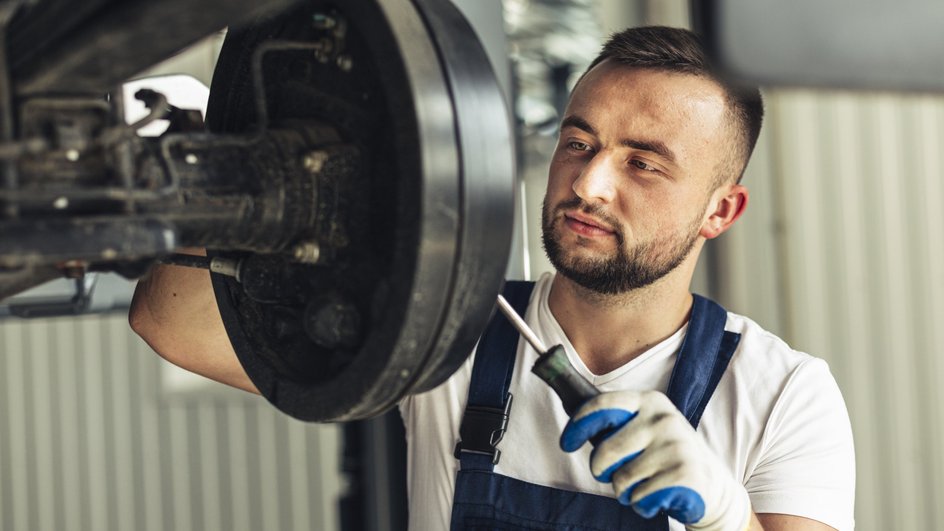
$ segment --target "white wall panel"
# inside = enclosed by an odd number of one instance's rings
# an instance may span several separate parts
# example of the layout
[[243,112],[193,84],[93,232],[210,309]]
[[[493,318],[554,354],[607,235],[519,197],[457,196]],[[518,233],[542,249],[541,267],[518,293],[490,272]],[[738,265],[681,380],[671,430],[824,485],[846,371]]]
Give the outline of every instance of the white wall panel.
[[204,392],[180,391],[162,384],[161,371],[167,365],[129,330],[125,315],[41,320],[4,320],[0,325],[0,524],[3,531],[133,530],[330,530],[338,528],[337,500],[341,493],[339,429],[334,425],[303,424],[280,413],[262,399],[217,385]]

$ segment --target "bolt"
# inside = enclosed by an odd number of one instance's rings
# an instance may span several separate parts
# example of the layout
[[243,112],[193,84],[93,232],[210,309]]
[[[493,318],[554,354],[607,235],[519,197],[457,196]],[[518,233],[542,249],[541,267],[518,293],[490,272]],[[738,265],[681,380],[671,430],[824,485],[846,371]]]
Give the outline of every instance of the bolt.
[[198,155],[196,155],[192,153],[187,153],[189,154],[186,154],[184,159],[187,164],[193,165],[197,164],[199,160],[197,156]]
[[60,264],[59,268],[64,277],[72,279],[78,279],[83,277],[86,271],[87,263],[79,260],[69,260]]
[[54,209],[61,210],[66,209],[69,204],[69,199],[63,196],[54,200],[52,205]]
[[331,349],[356,347],[360,343],[362,334],[361,317],[359,312],[353,303],[336,294],[331,294],[324,298],[313,301],[305,309],[305,328],[308,335],[317,345]]
[[72,162],[78,161],[80,157],[80,152],[76,149],[68,149],[65,154],[66,159]]
[[329,154],[322,150],[315,150],[308,153],[303,157],[302,164],[305,169],[306,170],[311,173],[317,173],[321,171],[329,158]]
[[353,59],[347,54],[337,56],[336,63],[339,69],[344,72],[350,72],[353,66]]
[[216,273],[237,278],[239,281],[239,268],[242,262],[232,259],[215,257],[210,260],[210,271]]
[[298,243],[292,250],[293,257],[299,262],[309,264],[313,264],[317,263],[320,257],[320,247],[318,243],[313,241]]
[[323,37],[316,43],[316,47],[314,53],[315,58],[321,63],[327,63],[331,57],[335,49],[335,42],[329,37]]
[[312,16],[312,22],[315,29],[323,30],[327,30],[332,29],[337,26],[337,19],[326,14],[322,13],[314,13]]

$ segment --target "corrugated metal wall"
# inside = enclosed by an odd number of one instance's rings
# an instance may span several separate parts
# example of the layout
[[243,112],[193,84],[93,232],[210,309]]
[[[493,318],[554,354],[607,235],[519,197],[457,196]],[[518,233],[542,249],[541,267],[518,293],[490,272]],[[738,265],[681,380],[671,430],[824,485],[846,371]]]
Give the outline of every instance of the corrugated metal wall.
[[898,529],[937,529],[944,520],[944,459],[940,453],[944,443],[944,325],[944,175],[944,97],[800,91],[778,91],[768,94],[768,129],[746,179],[756,198],[738,228],[721,240],[716,258],[721,290],[718,297],[734,310],[762,317],[757,319],[797,348],[827,359],[842,389],[852,418],[857,452],[857,528],[864,531]]
[[8,319],[0,323],[0,529],[5,531],[88,530],[102,531],[221,530],[337,530],[337,500],[341,486],[339,467],[339,431],[337,427],[299,423],[280,413],[260,398],[215,384],[194,391],[175,383],[167,365],[130,331],[125,315],[21,321]]

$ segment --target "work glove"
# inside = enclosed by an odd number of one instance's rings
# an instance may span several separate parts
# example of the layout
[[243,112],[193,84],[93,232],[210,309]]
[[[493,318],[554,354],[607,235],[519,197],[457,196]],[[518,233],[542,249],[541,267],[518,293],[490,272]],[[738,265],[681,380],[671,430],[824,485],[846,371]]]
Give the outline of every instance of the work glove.
[[590,440],[595,446],[590,459],[591,472],[601,482],[611,482],[620,503],[630,506],[643,517],[650,518],[663,511],[692,530],[715,531],[744,531],[750,523],[751,509],[748,494],[707,446],[688,421],[662,392],[619,391],[600,394],[579,408],[562,432],[560,446],[564,451],[573,452]]

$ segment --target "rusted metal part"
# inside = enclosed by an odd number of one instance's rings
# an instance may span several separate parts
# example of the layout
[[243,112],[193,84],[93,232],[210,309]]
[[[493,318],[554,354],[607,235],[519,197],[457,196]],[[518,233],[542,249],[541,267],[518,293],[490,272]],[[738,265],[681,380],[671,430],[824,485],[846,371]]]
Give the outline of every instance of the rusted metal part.
[[178,244],[173,230],[169,225],[158,220],[141,218],[132,223],[122,219],[96,218],[43,219],[0,223],[0,268],[12,269],[23,268],[38,268],[112,261],[120,257],[138,257],[155,256],[171,252]]
[[[118,24],[140,3],[139,17],[157,16],[150,3],[172,10],[179,0],[114,0],[89,28],[79,25],[42,44],[43,54],[24,53],[36,61],[18,60],[14,73],[20,129],[13,140],[0,144],[0,159],[15,165],[18,180],[0,190],[0,202],[15,208],[0,219],[0,272],[56,270],[71,273],[112,269],[132,276],[177,246],[209,246],[209,264],[227,264],[211,276],[230,339],[244,368],[263,395],[282,411],[304,420],[333,421],[366,418],[390,408],[405,396],[437,386],[465,361],[487,320],[500,285],[509,248],[514,187],[513,138],[501,91],[471,28],[450,2],[434,0],[310,0],[279,16],[229,31],[214,77],[205,133],[192,111],[170,108],[157,93],[142,93],[153,114],[171,119],[170,130],[158,139],[141,139],[120,120],[121,101],[97,96],[130,70],[131,53],[109,51],[102,56],[115,63],[112,70],[87,54],[126,43],[130,33],[155,21]],[[183,21],[179,34],[153,45],[150,29],[134,38],[163,51],[189,38],[206,22],[202,14]],[[36,12],[25,18],[35,31],[46,17]],[[226,11],[238,11],[245,0],[226,0]],[[200,9],[224,10],[219,0],[212,0]],[[84,50],[64,50],[64,42]]]
[[[251,131],[261,123],[278,123],[290,115],[315,115],[334,125],[344,141],[360,148],[362,169],[354,181],[343,170],[333,174],[320,148],[300,154],[303,169],[323,172],[318,191],[319,262],[307,267],[283,256],[270,257],[256,280],[244,282],[214,277],[219,305],[237,355],[259,390],[282,411],[305,420],[330,421],[366,418],[392,407],[407,394],[427,389],[443,381],[466,359],[488,317],[502,279],[509,246],[513,192],[512,137],[500,90],[472,31],[448,2],[415,3],[408,0],[351,0],[336,3],[318,2],[257,29],[229,34],[214,81],[208,119],[210,130],[225,132]],[[266,60],[256,71],[266,79],[283,81],[280,89],[265,83],[265,108],[252,99],[251,80],[240,74],[240,65],[262,56],[255,43],[263,39],[319,43],[319,51],[336,50],[337,42],[325,43],[326,32],[345,21],[344,51],[333,60],[319,55],[309,62],[293,60],[292,50],[265,54]],[[281,91],[283,97],[270,97],[271,90]]]
[[241,25],[267,14],[281,11],[291,6],[295,0],[202,0],[197,9],[188,0],[136,0],[84,1],[79,4],[70,0],[38,3],[34,8],[26,10],[11,31],[10,51],[15,92],[19,97],[37,94],[103,94],[125,80],[216,31]]

